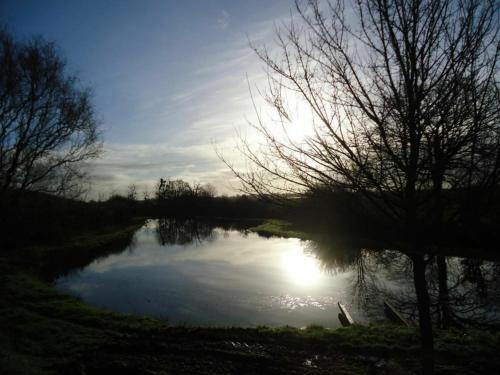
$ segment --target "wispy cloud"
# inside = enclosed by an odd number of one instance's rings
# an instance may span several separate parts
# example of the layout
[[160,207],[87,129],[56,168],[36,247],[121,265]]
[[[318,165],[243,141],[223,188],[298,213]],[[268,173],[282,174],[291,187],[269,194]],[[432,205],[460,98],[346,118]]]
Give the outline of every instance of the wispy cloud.
[[[266,84],[266,74],[258,58],[249,46],[249,40],[258,45],[271,44],[276,24],[286,19],[260,21],[249,26],[246,33],[235,34],[226,41],[207,46],[203,53],[205,57],[194,68],[190,79],[185,79],[177,90],[143,91],[140,96],[135,96],[137,112],[129,122],[136,123],[138,133],[149,135],[135,141],[131,136],[120,143],[116,142],[105,144],[106,152],[102,158],[92,164],[94,191],[91,197],[95,198],[100,194],[105,196],[111,192],[125,192],[127,185],[134,183],[140,188],[153,187],[160,177],[181,178],[190,182],[210,183],[216,186],[218,192],[231,194],[236,192],[240,184],[216,154],[214,144],[236,166],[243,166],[244,162],[236,149],[237,130],[243,133],[251,132],[248,122],[255,122],[255,113],[248,86],[263,88]],[[224,10],[216,23],[223,29],[228,28],[231,16]],[[257,96],[257,107],[265,109],[263,99]],[[155,126],[142,126],[154,122]],[[150,139],[159,139],[151,144]]]
[[224,30],[228,28],[230,24],[231,19],[230,15],[226,10],[222,10],[221,13],[218,18],[216,23],[218,28]]
[[[106,153],[104,157],[88,165],[92,182],[94,187],[89,197],[94,199],[100,196],[107,196],[112,193],[124,193],[128,185],[133,184],[137,185],[140,190],[152,189],[161,177],[180,178],[189,182],[212,183],[220,194],[233,193],[238,184],[234,177],[216,155],[213,144],[205,144],[180,147],[167,144],[106,144]],[[225,150],[232,154],[231,146],[225,145]]]

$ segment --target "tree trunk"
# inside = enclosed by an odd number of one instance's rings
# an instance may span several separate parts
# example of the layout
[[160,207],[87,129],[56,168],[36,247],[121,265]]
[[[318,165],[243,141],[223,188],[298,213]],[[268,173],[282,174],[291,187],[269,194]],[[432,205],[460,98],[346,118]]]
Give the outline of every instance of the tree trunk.
[[436,258],[438,269],[439,300],[440,316],[440,320],[441,328],[449,328],[452,322],[449,297],[449,294],[447,282],[447,269],[446,258],[443,256],[437,256]]
[[419,324],[421,343],[421,352],[422,374],[429,375],[433,374],[434,368],[434,361],[433,338],[432,325],[430,313],[430,301],[427,286],[425,271],[426,266],[425,265],[424,255],[415,255],[412,257],[413,263],[414,283],[417,299],[419,315]]

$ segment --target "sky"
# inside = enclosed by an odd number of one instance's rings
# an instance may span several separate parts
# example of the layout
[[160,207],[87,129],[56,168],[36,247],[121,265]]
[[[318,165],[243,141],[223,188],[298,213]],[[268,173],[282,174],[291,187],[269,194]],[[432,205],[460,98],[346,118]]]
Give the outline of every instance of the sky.
[[143,1],[23,0],[0,0],[0,24],[22,41],[38,34],[56,43],[68,62],[68,69],[79,77],[83,84],[92,88],[93,100],[103,135],[104,154],[89,165],[92,187],[88,198],[106,198],[113,193],[124,193],[130,184],[136,184],[141,191],[148,185],[151,189],[160,177],[181,178],[189,182],[214,185],[219,194],[235,194],[239,183],[217,156],[215,147],[236,164],[243,162],[235,147],[238,132],[246,134],[255,115],[248,86],[258,88],[265,84],[265,69],[249,45],[249,40],[259,46],[272,44],[276,28],[290,17],[293,4],[292,0],[225,0]]

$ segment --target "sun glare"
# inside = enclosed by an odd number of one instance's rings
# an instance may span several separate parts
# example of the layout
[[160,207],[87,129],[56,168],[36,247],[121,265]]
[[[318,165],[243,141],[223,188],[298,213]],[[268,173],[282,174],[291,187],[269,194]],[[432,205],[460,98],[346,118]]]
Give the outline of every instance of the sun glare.
[[287,112],[290,121],[285,121],[284,128],[279,131],[276,135],[281,136],[285,139],[300,143],[304,141],[306,138],[314,135],[313,127],[312,124],[313,118],[310,106],[308,105],[300,98],[295,94],[288,94],[285,99]]
[[296,284],[303,286],[309,286],[315,284],[320,279],[321,273],[319,264],[315,258],[304,253],[303,249],[299,247],[291,249],[282,255],[282,264],[289,280]]

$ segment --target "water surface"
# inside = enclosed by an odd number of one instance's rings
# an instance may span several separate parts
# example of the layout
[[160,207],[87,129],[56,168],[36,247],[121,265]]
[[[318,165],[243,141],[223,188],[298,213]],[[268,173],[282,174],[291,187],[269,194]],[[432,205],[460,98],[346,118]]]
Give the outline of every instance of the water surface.
[[[84,268],[60,277],[54,282],[57,288],[75,295],[94,305],[117,311],[150,316],[167,320],[174,324],[214,326],[289,326],[301,327],[316,323],[330,328],[339,326],[337,301],[347,305],[355,320],[364,323],[383,320],[382,300],[390,299],[399,304],[410,319],[415,313],[411,269],[406,257],[393,251],[372,252],[362,249],[343,248],[338,244],[304,241],[294,238],[265,238],[253,233],[191,220],[162,219],[150,221],[134,235],[132,242],[122,251],[94,261]],[[460,259],[452,259],[447,261],[450,266],[450,280],[464,273]],[[463,282],[455,289],[474,294],[474,282],[469,280],[466,287]],[[491,265],[481,265],[483,273],[497,270]],[[495,309],[482,307],[481,313],[495,313]]]

